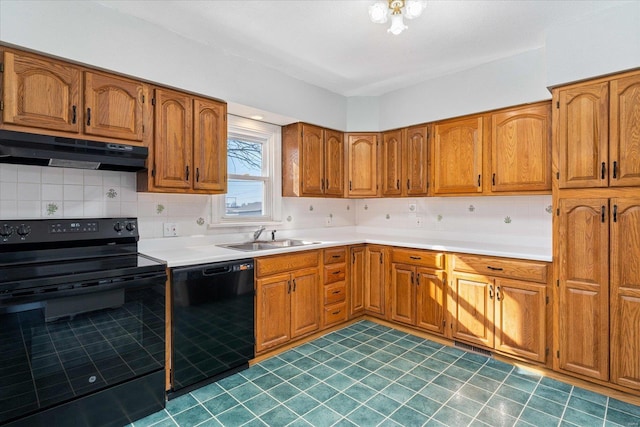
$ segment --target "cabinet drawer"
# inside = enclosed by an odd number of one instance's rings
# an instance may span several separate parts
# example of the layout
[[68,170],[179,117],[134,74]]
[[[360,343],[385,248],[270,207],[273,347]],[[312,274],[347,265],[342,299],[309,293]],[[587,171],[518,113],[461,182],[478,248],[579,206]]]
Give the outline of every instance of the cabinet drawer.
[[400,249],[394,248],[392,252],[392,262],[399,263],[422,266],[439,269],[445,269],[445,255],[442,253],[428,251],[412,250]]
[[345,282],[341,282],[333,284],[324,286],[324,304],[328,305],[344,301],[346,296],[346,287]]
[[328,284],[340,281],[344,281],[346,276],[346,264],[341,264],[331,265],[324,267],[324,272],[323,283]]
[[347,317],[346,302],[342,302],[324,308],[324,326],[328,326],[334,324],[346,321]]
[[346,248],[342,247],[337,248],[324,249],[324,264],[344,263],[346,259]]
[[540,262],[487,257],[466,255],[456,255],[454,258],[454,270],[458,271],[476,273],[493,276],[514,278],[543,283],[547,283],[547,264]]
[[280,255],[268,257],[257,258],[255,267],[256,269],[256,276],[260,277],[268,275],[281,273],[311,267],[317,267],[319,260],[319,251],[303,251],[305,252],[292,253],[285,256]]

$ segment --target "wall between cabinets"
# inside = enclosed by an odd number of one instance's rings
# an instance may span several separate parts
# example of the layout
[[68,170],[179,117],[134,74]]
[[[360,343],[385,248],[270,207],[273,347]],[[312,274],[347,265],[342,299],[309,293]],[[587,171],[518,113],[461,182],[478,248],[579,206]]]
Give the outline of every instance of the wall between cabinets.
[[[290,230],[329,227],[357,226],[367,233],[393,234],[417,237],[479,241],[490,243],[518,243],[528,246],[551,247],[551,196],[484,197],[369,199],[357,200],[349,199],[283,198],[282,224],[273,228],[281,230]],[[141,238],[161,238],[163,222],[177,223],[180,236],[207,234],[230,234],[247,233],[247,229],[207,228],[212,209],[211,196],[136,192],[136,177],[134,173],[0,164],[0,219],[107,217],[127,216],[138,217]],[[326,225],[328,217],[332,221],[330,226]],[[410,210],[410,204],[415,204],[415,210]]]

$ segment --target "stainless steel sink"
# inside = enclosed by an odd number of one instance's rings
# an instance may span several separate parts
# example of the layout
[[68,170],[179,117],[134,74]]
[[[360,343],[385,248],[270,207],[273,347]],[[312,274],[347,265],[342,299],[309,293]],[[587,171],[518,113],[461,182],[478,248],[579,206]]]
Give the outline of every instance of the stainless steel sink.
[[278,240],[268,241],[242,242],[244,243],[218,245],[218,246],[230,249],[242,251],[251,251],[266,250],[287,247],[306,246],[321,243],[319,242],[308,241],[293,239],[282,239]]

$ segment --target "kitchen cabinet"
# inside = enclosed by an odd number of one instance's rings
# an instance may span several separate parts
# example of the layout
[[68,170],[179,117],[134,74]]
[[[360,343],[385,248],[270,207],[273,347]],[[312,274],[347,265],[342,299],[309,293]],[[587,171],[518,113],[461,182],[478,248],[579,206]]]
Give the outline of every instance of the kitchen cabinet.
[[226,103],[197,97],[181,92],[159,88],[154,90],[154,132],[153,149],[148,161],[150,165],[149,171],[144,171],[139,174],[138,191],[144,191],[217,194],[226,192]]
[[346,292],[347,264],[346,265],[347,253],[347,247],[338,247],[323,250],[323,298],[322,307],[323,311],[322,322],[323,327],[326,327],[343,322],[347,319]]
[[129,144],[142,145],[145,131],[148,85],[141,82],[112,74],[94,71],[53,59],[8,49],[3,52],[3,73],[2,125],[7,129],[39,133],[47,133],[75,138],[84,135],[100,140],[124,140]]
[[364,313],[364,296],[367,277],[368,276],[366,268],[366,247],[363,246],[350,247],[350,255],[351,259],[350,274],[349,303],[349,315],[351,319]]
[[282,160],[283,186],[283,196],[317,197],[344,197],[344,134],[340,132],[304,123],[294,123],[283,128]]
[[433,195],[469,193],[482,193],[483,147],[483,115],[469,117],[438,122],[434,126],[434,134],[432,151]]
[[386,261],[388,257],[388,249],[383,246],[371,245],[367,245],[365,249],[365,259],[364,304],[364,309],[367,314],[379,317],[385,317],[385,306],[387,275],[388,265]]
[[304,336],[319,329],[320,325],[319,304],[319,286],[320,282],[318,269],[319,259],[319,251],[306,251],[282,256],[261,257],[256,259],[256,354],[287,343],[294,339]]
[[640,186],[640,135],[637,130],[640,125],[640,73],[634,72],[610,78],[597,80],[556,89],[553,92],[554,103],[558,111],[558,120],[556,141],[559,154],[558,177],[559,188],[586,188]]
[[551,191],[551,105],[547,102],[502,110],[491,114],[490,118],[491,126],[491,192],[546,191]]
[[351,134],[346,134],[346,152],[348,168],[347,173],[347,188],[345,190],[347,197],[357,198],[364,197],[377,197],[379,189],[378,180],[378,135],[371,133],[363,133]]
[[450,311],[453,315],[451,326],[452,338],[539,362],[544,362],[546,358],[547,324],[547,302],[548,270],[547,264],[537,262],[468,255],[454,255],[453,260],[451,287],[451,302]]
[[428,147],[427,143],[428,131],[428,125],[421,125],[408,128],[384,132],[382,136],[382,150],[383,154],[381,160],[382,192],[382,196],[426,196],[428,188]]
[[434,333],[444,334],[445,295],[444,290],[445,277],[445,259],[444,254],[435,252],[394,248],[391,252],[391,288],[390,292],[391,310],[391,320],[421,328]]

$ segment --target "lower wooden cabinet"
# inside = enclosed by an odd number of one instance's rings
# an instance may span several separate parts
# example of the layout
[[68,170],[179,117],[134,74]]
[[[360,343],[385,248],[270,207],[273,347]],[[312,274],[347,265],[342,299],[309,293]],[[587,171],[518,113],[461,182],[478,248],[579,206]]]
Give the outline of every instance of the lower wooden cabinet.
[[323,254],[324,265],[323,268],[322,327],[329,327],[347,320],[348,315],[346,301],[347,290],[346,286],[347,270],[347,247],[336,247],[338,248],[324,249]]
[[[284,256],[258,258],[256,264],[256,354],[284,344],[292,340],[320,329],[319,296],[320,277],[318,269],[318,251],[310,251]],[[294,268],[297,262],[301,268]]]
[[386,254],[387,250],[384,246],[371,245],[352,247],[350,251],[351,265],[349,301],[349,314],[351,318],[364,313],[379,317],[384,317],[385,313],[385,288],[387,272]]
[[[547,265],[543,263],[484,257],[459,255],[454,258],[454,268],[451,279],[451,307],[452,315],[451,332],[452,338],[540,362],[546,361],[547,339],[546,317],[547,309]],[[478,274],[478,270],[483,271],[491,271],[493,275]],[[506,277],[494,277],[498,275]]]
[[[444,257],[438,253],[417,250],[393,249],[391,258],[392,258],[390,295],[391,307],[391,320],[414,326],[439,334],[444,334],[444,274]],[[413,265],[405,262],[412,261]]]
[[364,291],[367,274],[366,267],[366,246],[359,246],[350,248],[350,256],[351,264],[350,269],[351,273],[350,277],[349,300],[349,317],[351,318],[356,317],[364,313]]

